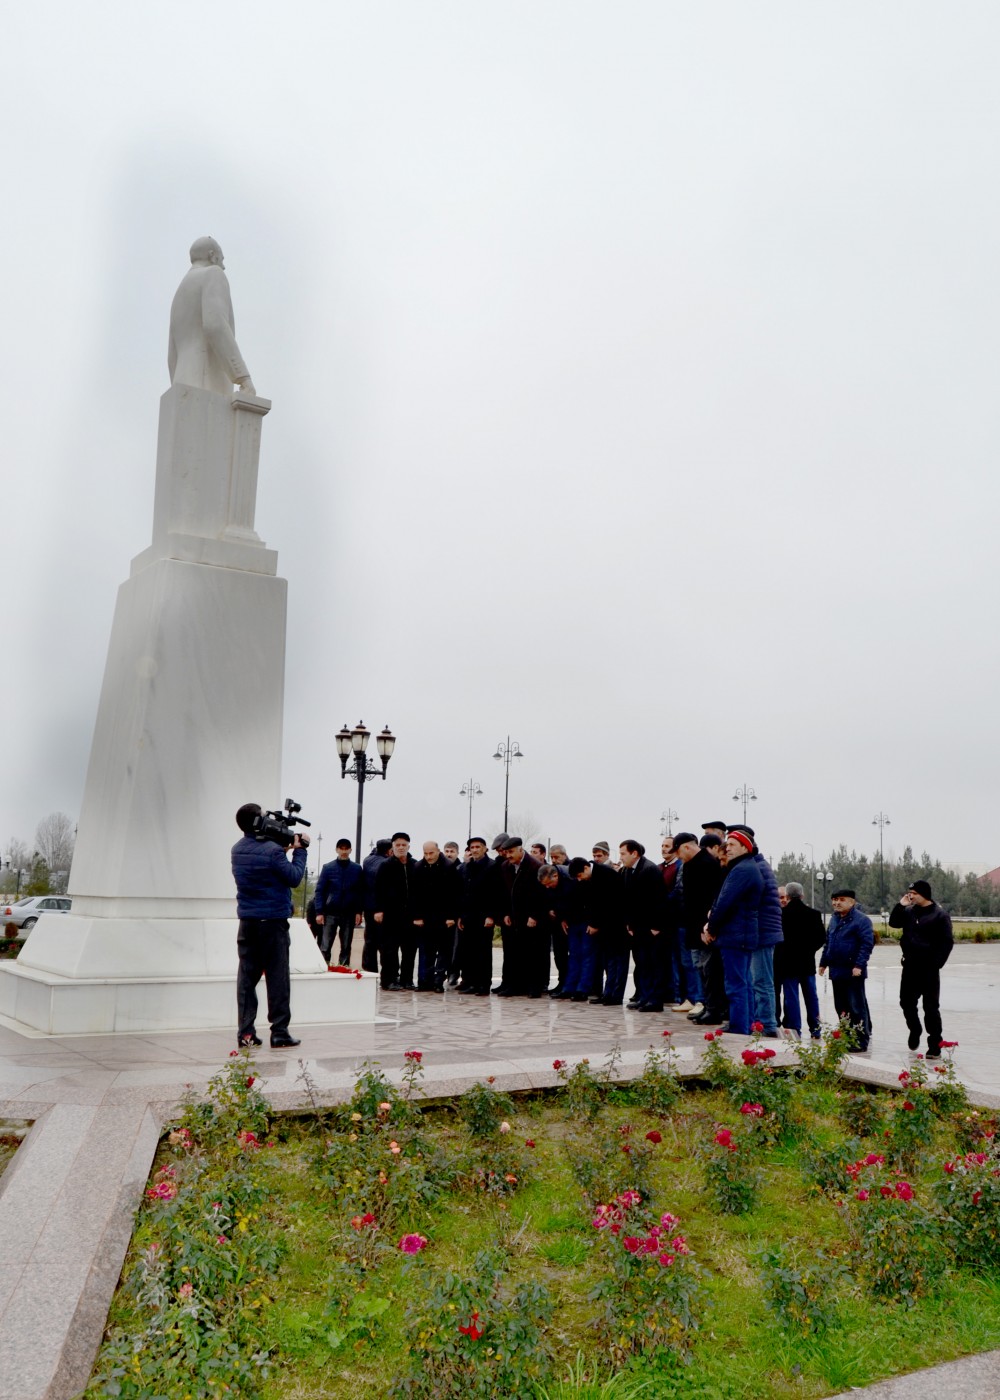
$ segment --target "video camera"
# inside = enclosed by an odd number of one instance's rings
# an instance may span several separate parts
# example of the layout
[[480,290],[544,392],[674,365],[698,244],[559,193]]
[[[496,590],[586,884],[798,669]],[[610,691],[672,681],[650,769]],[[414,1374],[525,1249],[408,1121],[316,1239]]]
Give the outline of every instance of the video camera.
[[[285,799],[284,810],[264,811],[254,818],[252,833],[257,840],[271,840],[286,848],[292,844],[297,833],[292,830],[293,825],[311,826],[311,822],[297,815],[301,810],[301,805],[290,799]],[[300,834],[300,845],[308,847],[308,837]]]

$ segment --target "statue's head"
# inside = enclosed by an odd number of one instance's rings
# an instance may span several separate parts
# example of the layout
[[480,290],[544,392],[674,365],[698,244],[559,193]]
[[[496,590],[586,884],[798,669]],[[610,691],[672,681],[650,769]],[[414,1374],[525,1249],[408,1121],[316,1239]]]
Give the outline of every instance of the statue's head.
[[191,264],[215,265],[224,268],[223,252],[217,241],[213,237],[205,236],[197,239],[191,246],[190,253]]

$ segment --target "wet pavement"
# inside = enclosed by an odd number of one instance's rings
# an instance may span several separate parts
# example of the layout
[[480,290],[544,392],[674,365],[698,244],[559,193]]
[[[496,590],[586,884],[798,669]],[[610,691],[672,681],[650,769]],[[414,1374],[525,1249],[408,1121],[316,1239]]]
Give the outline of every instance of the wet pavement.
[[[24,1033],[0,1017],[0,1116],[36,1120],[0,1184],[0,1400],[70,1400],[87,1381],[162,1124],[186,1089],[202,1089],[233,1049],[235,1030],[55,1037]],[[422,1050],[423,1088],[432,1097],[456,1094],[488,1074],[507,1090],[542,1088],[558,1083],[551,1061],[589,1056],[596,1065],[613,1052],[621,1078],[639,1073],[649,1046],[663,1047],[663,1029],[670,1029],[682,1074],[694,1074],[704,1046],[704,1031],[674,1012],[648,1014],[560,1001],[469,997],[450,990],[444,993],[380,993],[375,1023],[307,1028],[297,1051],[271,1051],[266,1044],[254,1054],[262,1089],[279,1110],[346,1098],[363,1061],[376,1062],[398,1080],[405,1049]],[[977,1103],[1000,1108],[997,1014],[1000,945],[959,944],[941,978],[945,1038],[960,1042],[954,1054],[955,1069]],[[869,1054],[849,1058],[848,1072],[860,1079],[898,1088],[898,1071],[911,1060],[898,1002],[899,948],[876,948],[867,990],[875,1029]],[[872,1395],[910,1400],[927,1395],[997,1396],[997,1358],[984,1357],[911,1377]],[[823,1022],[835,1024],[832,992],[819,980]],[[727,1041],[736,1052],[746,1042],[735,1035]]]

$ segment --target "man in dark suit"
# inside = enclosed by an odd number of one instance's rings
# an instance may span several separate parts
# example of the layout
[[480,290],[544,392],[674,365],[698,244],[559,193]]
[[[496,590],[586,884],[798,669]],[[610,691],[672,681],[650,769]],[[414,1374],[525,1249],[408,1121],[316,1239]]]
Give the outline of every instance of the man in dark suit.
[[662,870],[645,856],[645,847],[637,840],[629,839],[620,844],[621,876],[623,883],[623,910],[626,927],[631,938],[635,969],[636,994],[639,1012],[663,1011],[666,947],[662,938],[665,900]]
[[539,998],[547,993],[549,980],[549,933],[544,921],[546,917],[545,892],[538,879],[540,862],[525,852],[520,836],[508,836],[502,847],[504,862],[500,870],[501,888],[505,897],[502,919],[503,961],[501,983],[494,993],[507,996],[522,995]]

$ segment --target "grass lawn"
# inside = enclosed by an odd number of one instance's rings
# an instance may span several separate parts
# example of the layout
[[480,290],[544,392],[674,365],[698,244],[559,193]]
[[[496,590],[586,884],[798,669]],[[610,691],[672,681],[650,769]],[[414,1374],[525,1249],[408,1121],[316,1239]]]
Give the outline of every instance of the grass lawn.
[[[419,1106],[419,1061],[410,1061],[411,1088],[400,1095],[373,1070],[364,1071],[350,1105],[271,1120],[243,1056],[222,1072],[208,1101],[190,1106],[159,1154],[89,1394],[134,1397],[236,1395],[274,1400],[407,1394],[429,1396],[673,1396],[712,1400],[822,1397],[890,1375],[1000,1345],[1000,1281],[995,1258],[1000,1222],[994,1123],[970,1111],[953,1076],[917,1073],[900,1095],[871,1093],[837,1081],[842,1047],[830,1039],[794,1074],[772,1073],[766,1059],[727,1065],[713,1044],[707,1082],[681,1087],[667,1056],[653,1055],[643,1079],[621,1086],[593,1066],[564,1066],[562,1089],[511,1101],[484,1084],[455,1104]],[[622,1231],[596,1226],[601,1206],[621,1211]]]

